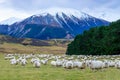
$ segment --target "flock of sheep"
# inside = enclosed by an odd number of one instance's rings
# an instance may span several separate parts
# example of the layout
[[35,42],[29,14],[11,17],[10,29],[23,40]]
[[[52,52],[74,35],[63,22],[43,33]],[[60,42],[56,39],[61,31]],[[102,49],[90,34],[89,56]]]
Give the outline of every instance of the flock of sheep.
[[5,60],[9,60],[11,65],[18,65],[18,64],[22,66],[24,66],[28,64],[28,63],[31,64],[29,63],[33,64],[33,67],[40,68],[42,64],[43,65],[50,65],[54,67],[62,67],[66,69],[70,69],[77,68],[82,69],[89,68],[93,70],[97,70],[110,67],[114,67],[118,69],[120,69],[120,55],[115,55],[109,56],[111,55],[105,56],[107,55],[99,56],[94,56],[88,55],[90,56],[78,55],[77,56],[75,55],[70,56],[66,55],[61,55],[45,54],[5,54]]

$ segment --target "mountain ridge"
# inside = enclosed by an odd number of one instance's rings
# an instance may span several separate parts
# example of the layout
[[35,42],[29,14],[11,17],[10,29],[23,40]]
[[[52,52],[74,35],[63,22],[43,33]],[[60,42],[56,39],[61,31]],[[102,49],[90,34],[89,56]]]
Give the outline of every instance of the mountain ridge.
[[[40,39],[45,39],[64,38],[68,35],[70,35],[74,38],[77,35],[83,33],[84,30],[88,30],[93,27],[105,25],[109,25],[109,22],[104,20],[93,17],[85,13],[81,12],[77,10],[69,9],[53,9],[52,8],[53,12],[50,10],[45,10],[38,15],[37,13],[37,15],[33,15],[19,22],[13,23],[15,24],[10,25],[10,27],[8,27],[8,32],[7,34],[14,37],[23,38],[31,38]],[[38,35],[38,37],[35,36]],[[43,37],[44,35],[44,38]]]

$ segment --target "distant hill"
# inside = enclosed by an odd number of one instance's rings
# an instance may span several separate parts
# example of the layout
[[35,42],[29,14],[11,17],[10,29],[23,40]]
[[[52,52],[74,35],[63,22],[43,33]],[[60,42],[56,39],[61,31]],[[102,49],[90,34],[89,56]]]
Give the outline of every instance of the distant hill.
[[7,43],[13,43],[17,44],[15,43],[20,44],[27,46],[27,45],[36,46],[63,46],[64,47],[65,45],[65,48],[70,41],[71,43],[71,40],[68,41],[67,39],[59,39],[45,40],[34,39],[28,38],[17,38],[5,35],[1,35],[0,33],[0,44]]
[[86,31],[84,31],[84,33],[80,35],[77,35],[74,40],[74,41],[71,42],[68,46],[66,54],[71,55],[82,55],[80,54],[85,55],[113,55],[120,54],[120,20],[119,20],[115,22],[113,22],[108,26],[104,26],[92,28],[90,30]]

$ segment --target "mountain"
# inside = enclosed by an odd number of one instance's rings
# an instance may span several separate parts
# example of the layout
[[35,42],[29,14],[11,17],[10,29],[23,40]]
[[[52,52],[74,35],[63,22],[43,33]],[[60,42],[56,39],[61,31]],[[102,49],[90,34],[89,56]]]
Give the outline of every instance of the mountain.
[[17,22],[13,24],[8,27],[8,32],[7,34],[14,37],[23,38],[30,38],[41,39],[45,39],[62,38],[72,38],[79,34],[83,33],[84,30],[87,30],[93,27],[104,25],[109,25],[109,22],[101,19],[96,18],[87,14],[83,12],[81,12],[77,10],[65,8],[64,9],[62,8],[52,8],[45,10],[41,10],[39,13],[39,14],[31,16],[25,19],[20,22]]
[[9,18],[0,22],[0,24],[9,25],[10,25],[16,22],[21,21],[21,19],[13,17]]
[[6,25],[0,25],[0,34],[7,34],[8,32],[8,27],[10,26]]

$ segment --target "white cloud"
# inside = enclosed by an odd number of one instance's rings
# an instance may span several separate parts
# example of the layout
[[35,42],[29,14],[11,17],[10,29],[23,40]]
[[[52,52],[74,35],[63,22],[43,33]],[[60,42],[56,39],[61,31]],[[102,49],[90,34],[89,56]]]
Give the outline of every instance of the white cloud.
[[12,9],[0,8],[1,12],[0,10],[0,21],[7,19],[11,17],[21,18],[22,19],[30,16],[31,14],[26,13],[24,12],[20,12]]
[[119,16],[120,10],[120,4],[119,6],[120,1],[118,0],[0,0],[0,18],[1,16],[0,20],[7,19],[5,18],[12,17],[22,17],[20,18],[26,17],[38,11],[38,10],[52,7],[59,7],[68,8],[72,8],[76,9],[81,10],[90,14],[91,15],[96,16],[94,17],[99,17],[103,18],[104,16],[104,19],[110,21],[114,21],[120,18]]
[[109,21],[115,21],[119,19],[120,19],[119,10],[120,9],[116,10],[107,8],[102,8],[104,7],[100,8],[96,8],[92,9],[92,10],[88,8],[84,8],[82,11],[87,13],[95,17],[103,19]]
[[6,0],[0,0],[0,3],[2,3],[6,2]]

